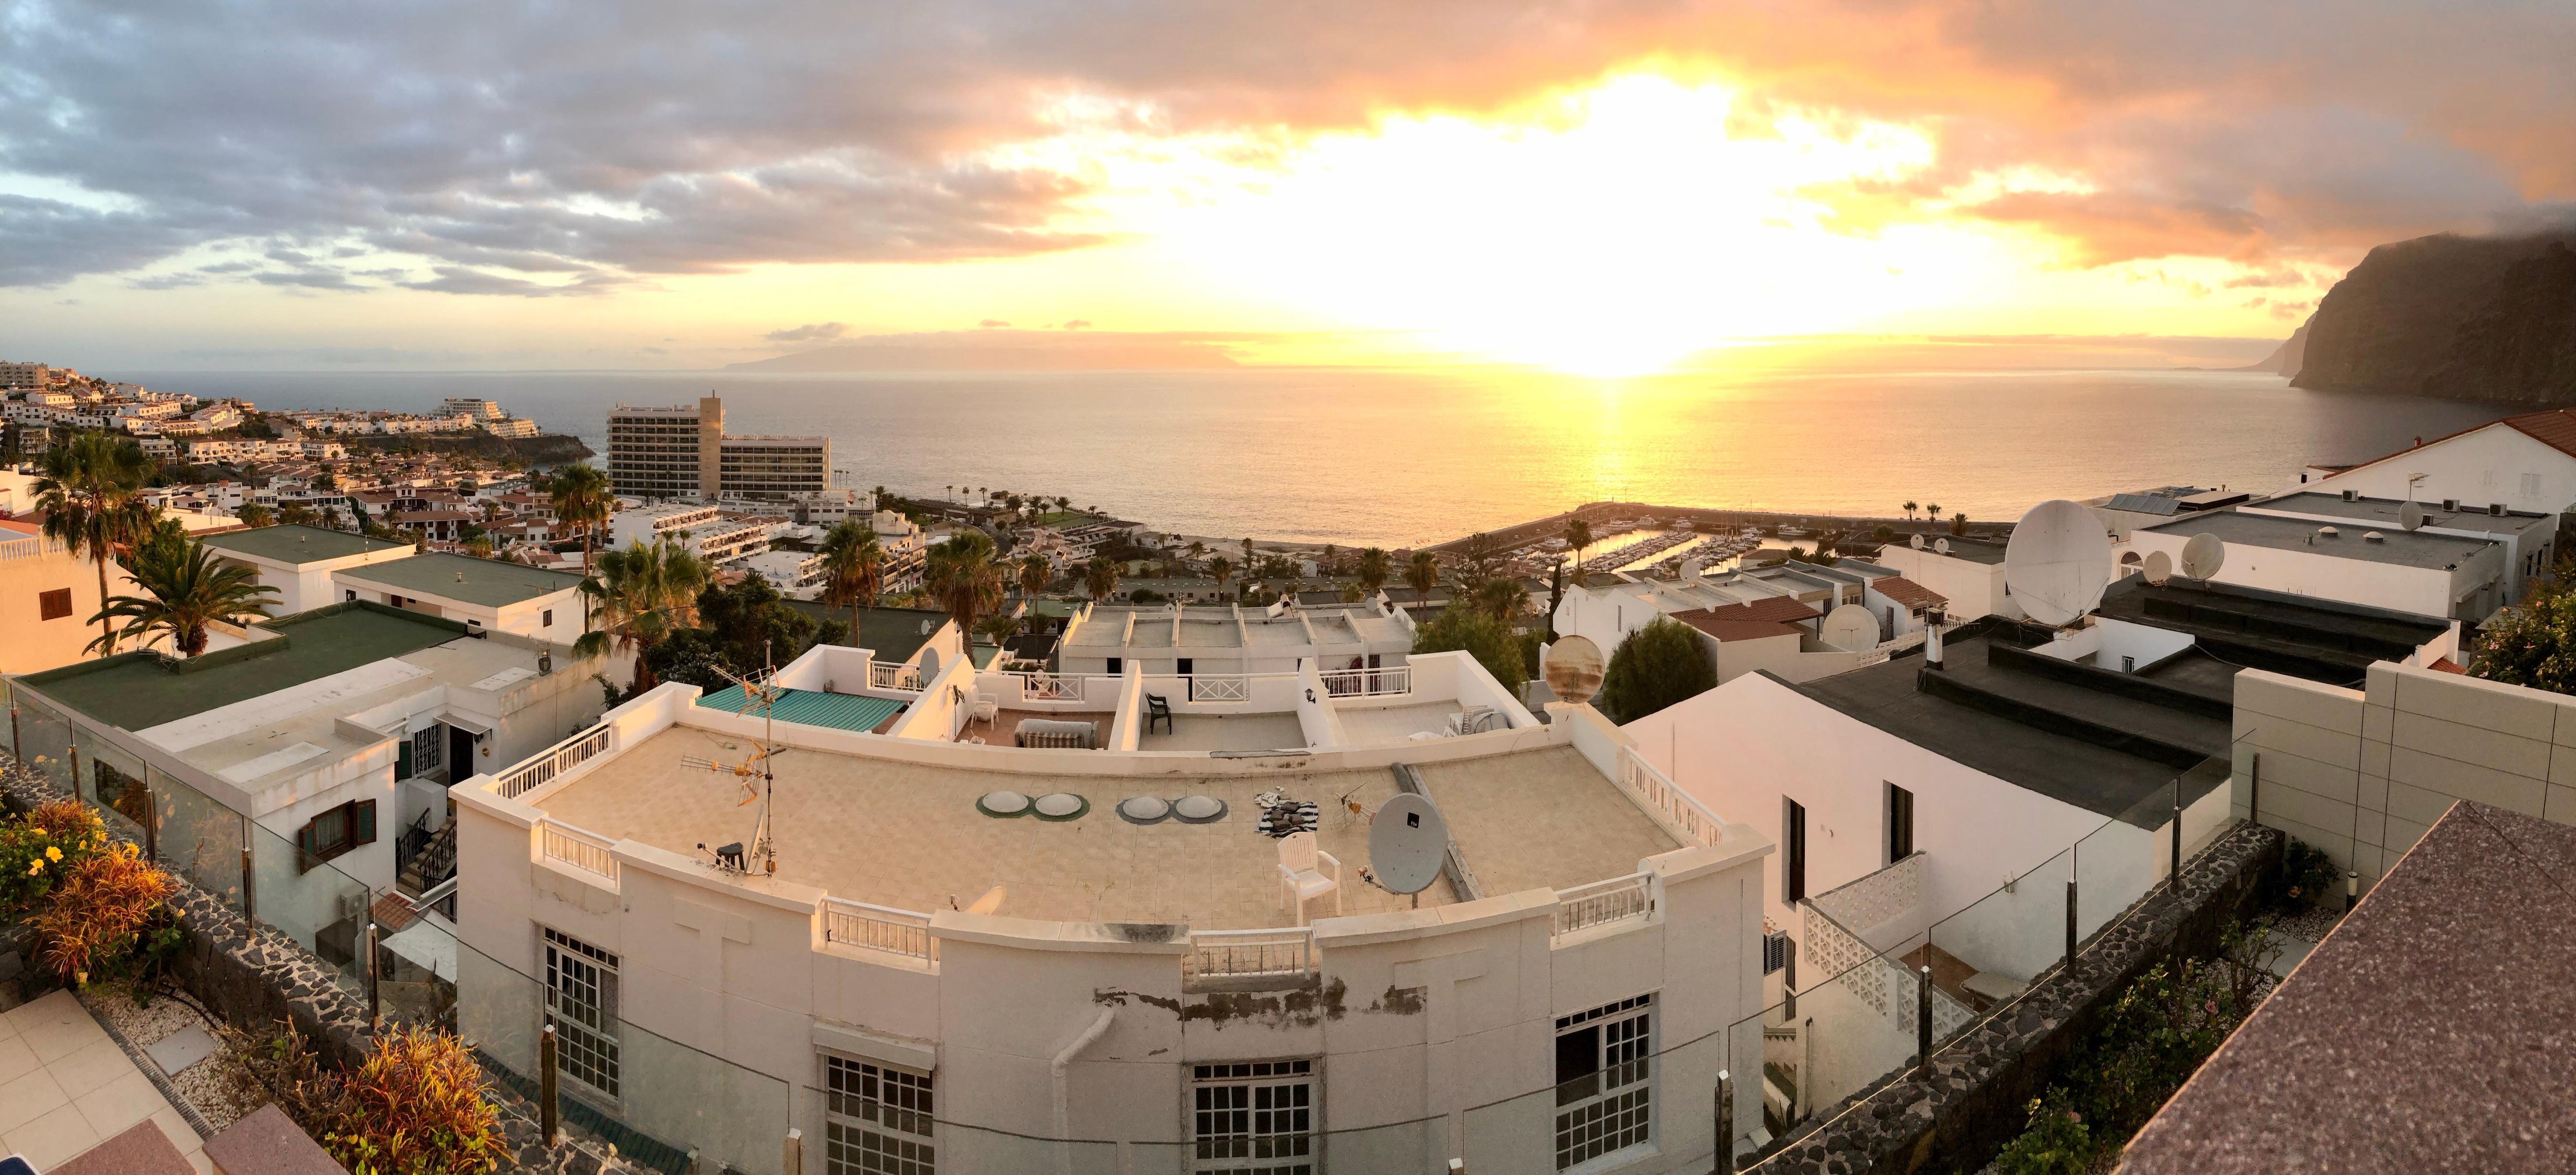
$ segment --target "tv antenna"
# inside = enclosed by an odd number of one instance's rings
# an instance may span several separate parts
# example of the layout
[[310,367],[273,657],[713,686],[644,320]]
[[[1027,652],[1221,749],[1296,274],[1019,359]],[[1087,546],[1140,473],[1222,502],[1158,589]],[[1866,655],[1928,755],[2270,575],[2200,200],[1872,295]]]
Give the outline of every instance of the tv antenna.
[[[737,687],[743,698],[736,715],[747,717],[757,708],[764,722],[764,733],[753,754],[734,762],[689,756],[681,757],[681,767],[733,774],[743,789],[743,798],[737,802],[737,807],[758,803],[750,855],[760,859],[762,872],[776,874],[772,818],[776,757],[787,750],[774,740],[774,705],[788,690],[777,683],[776,668],[765,663],[761,672],[740,676],[720,666],[710,666]],[[715,850],[720,866],[746,872],[750,871],[740,841]]]

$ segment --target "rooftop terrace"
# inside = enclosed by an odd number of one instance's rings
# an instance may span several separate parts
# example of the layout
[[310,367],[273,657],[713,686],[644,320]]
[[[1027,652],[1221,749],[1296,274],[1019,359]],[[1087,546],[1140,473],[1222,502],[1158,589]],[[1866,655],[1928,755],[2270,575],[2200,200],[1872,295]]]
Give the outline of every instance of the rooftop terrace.
[[[778,759],[775,831],[780,879],[821,888],[838,898],[915,911],[962,907],[995,885],[1007,889],[999,914],[1044,920],[1184,924],[1200,930],[1275,927],[1295,920],[1278,902],[1278,842],[1256,832],[1255,794],[1272,787],[1323,807],[1319,846],[1343,861],[1343,911],[1351,915],[1406,909],[1411,900],[1365,882],[1367,825],[1339,807],[1348,799],[1373,807],[1396,795],[1395,775],[1386,769],[1151,778],[1003,773],[799,748]],[[1419,770],[1486,894],[1578,885],[1633,874],[1643,858],[1681,847],[1570,747],[1560,746],[1424,765]],[[683,725],[666,729],[534,803],[550,817],[614,840],[627,838],[704,860],[695,846],[748,840],[755,814],[734,776],[682,765],[682,759],[739,756],[748,744],[737,737]],[[974,800],[998,788],[1034,795],[1069,791],[1090,801],[1088,813],[1068,822],[982,816]],[[1215,797],[1228,813],[1215,823],[1133,825],[1115,813],[1119,801],[1140,794]],[[1420,896],[1426,907],[1460,900],[1444,879]],[[1333,912],[1328,897],[1309,906],[1312,917]]]
[[432,596],[481,606],[498,607],[528,601],[578,586],[580,575],[543,569],[506,561],[435,552],[339,572],[352,580],[380,585],[406,595]]
[[282,525],[204,535],[204,545],[225,553],[291,564],[305,564],[406,547],[409,543],[373,538],[347,532],[300,525]]
[[461,625],[371,604],[344,604],[263,623],[257,627],[279,633],[278,639],[259,641],[171,666],[149,653],[130,654],[30,675],[24,679],[47,696],[121,729],[140,731],[233,703],[295,687],[378,661],[463,639]]

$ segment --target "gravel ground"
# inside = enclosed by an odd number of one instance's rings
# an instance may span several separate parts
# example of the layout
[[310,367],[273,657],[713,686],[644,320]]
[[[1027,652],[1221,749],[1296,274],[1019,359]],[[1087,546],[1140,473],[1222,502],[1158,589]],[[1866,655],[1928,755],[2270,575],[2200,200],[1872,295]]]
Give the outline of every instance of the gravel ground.
[[173,1088],[217,1131],[258,1107],[258,1103],[240,1104],[228,1074],[234,1044],[220,1024],[207,1017],[183,997],[156,996],[147,1007],[138,1007],[125,984],[92,986],[80,995],[82,1003],[140,1050],[190,1025],[205,1027],[218,1043],[216,1052],[169,1079]]
[[2278,934],[2312,943],[2320,942],[2340,919],[2343,913],[2340,899],[2331,897],[2328,901],[2296,915],[2279,919],[2273,927]]

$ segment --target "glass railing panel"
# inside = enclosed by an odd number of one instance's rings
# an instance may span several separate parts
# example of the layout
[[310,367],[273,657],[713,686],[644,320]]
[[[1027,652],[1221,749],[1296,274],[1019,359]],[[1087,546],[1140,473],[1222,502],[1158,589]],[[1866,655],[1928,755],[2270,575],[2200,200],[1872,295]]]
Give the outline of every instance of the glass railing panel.
[[1934,924],[1929,931],[1935,986],[1979,1014],[2007,1004],[2044,972],[2064,959],[2066,944],[2066,911],[2074,854],[2071,846],[2014,878],[1967,907]]
[[457,1026],[458,943],[452,932],[435,920],[406,908],[402,903],[379,903],[375,987],[381,1015],[389,1021],[454,1030]]
[[79,794],[82,801],[99,812],[111,832],[131,839],[136,844],[149,843],[144,826],[153,816],[147,771],[141,759],[96,733],[74,727],[73,742],[81,774]]
[[76,790],[71,759],[73,744],[70,725],[63,716],[32,696],[23,693],[18,696],[20,760],[22,766],[58,790],[68,793]]
[[160,863],[221,900],[236,913],[243,908],[245,819],[238,813],[155,768],[148,773],[157,822],[154,842]]
[[2079,937],[2087,941],[2155,885],[2157,837],[2149,830],[2115,819],[2078,841],[2074,848],[2074,871],[2078,886]]

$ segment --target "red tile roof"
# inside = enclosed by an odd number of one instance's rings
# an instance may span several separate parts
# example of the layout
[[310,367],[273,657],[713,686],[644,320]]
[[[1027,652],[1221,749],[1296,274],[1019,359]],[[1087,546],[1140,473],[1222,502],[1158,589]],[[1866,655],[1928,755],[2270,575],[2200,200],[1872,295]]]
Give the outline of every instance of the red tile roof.
[[1945,597],[1902,576],[1883,576],[1870,581],[1869,585],[1871,589],[1909,609],[1933,607],[1945,607],[1948,602]]
[[1694,616],[1722,622],[1761,621],[1783,623],[1814,619],[1822,615],[1817,610],[1797,600],[1785,596],[1764,598],[1746,603],[1674,613],[1675,618],[1689,622]]
[[2466,675],[2465,668],[2447,656],[2438,659],[2428,667],[2441,672]]

